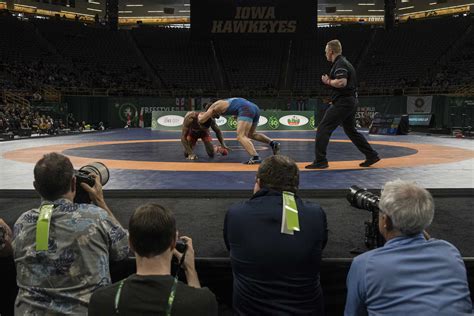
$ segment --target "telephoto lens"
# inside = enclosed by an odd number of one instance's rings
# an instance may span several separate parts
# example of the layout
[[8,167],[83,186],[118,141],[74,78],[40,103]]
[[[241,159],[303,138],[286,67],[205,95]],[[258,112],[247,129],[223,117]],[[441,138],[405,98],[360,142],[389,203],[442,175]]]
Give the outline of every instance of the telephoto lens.
[[347,199],[351,205],[351,206],[373,212],[379,211],[378,205],[380,198],[379,196],[355,185],[350,187],[350,191],[347,195]]

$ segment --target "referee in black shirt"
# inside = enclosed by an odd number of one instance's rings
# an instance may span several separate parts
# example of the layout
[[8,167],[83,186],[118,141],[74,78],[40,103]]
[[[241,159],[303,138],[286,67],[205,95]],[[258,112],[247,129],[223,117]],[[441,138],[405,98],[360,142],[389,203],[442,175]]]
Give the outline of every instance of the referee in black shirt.
[[380,160],[377,152],[372,148],[364,137],[356,129],[355,115],[358,103],[356,90],[357,84],[356,72],[351,63],[342,54],[342,46],[339,40],[332,40],[326,44],[325,52],[327,60],[333,63],[329,76],[326,74],[322,76],[322,82],[332,88],[331,105],[325,114],[317,129],[316,138],[315,155],[315,159],[313,163],[304,167],[307,169],[321,169],[328,168],[328,162],[326,156],[326,152],[330,137],[333,132],[341,123],[345,133],[357,148],[366,156],[366,160],[359,165],[362,167],[368,167]]

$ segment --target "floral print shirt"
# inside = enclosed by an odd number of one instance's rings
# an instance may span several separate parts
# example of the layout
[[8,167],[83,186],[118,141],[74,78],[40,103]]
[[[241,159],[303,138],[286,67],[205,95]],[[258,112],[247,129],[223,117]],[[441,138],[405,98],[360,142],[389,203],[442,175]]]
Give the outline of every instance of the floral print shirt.
[[19,291],[15,305],[15,315],[75,314],[86,314],[89,300],[92,293],[97,289],[111,283],[109,267],[109,259],[116,261],[124,259],[128,256],[129,251],[128,242],[128,232],[104,210],[92,204],[77,204],[65,199],[60,199],[53,202],[43,201],[42,205],[53,203],[54,207],[51,218],[47,251],[36,251],[36,226],[39,215],[40,209],[33,209],[22,214],[15,224],[14,229],[13,247]]

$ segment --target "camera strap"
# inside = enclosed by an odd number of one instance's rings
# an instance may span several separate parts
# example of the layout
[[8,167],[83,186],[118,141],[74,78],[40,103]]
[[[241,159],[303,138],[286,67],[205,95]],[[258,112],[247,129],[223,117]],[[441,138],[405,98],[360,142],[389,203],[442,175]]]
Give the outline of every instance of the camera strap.
[[281,233],[286,234],[293,235],[295,231],[300,231],[299,221],[298,214],[297,206],[295,198],[294,193],[286,191],[282,191],[282,202],[283,206],[282,215],[282,220]]
[[[168,298],[166,310],[166,316],[170,316],[172,307],[175,297],[178,281],[178,275],[176,274],[174,278],[172,286],[171,291]],[[128,278],[120,281],[118,289],[115,296],[114,303],[114,309],[116,314],[119,314],[119,304],[120,302],[122,289],[125,283]]]
[[50,226],[51,219],[52,213],[54,206],[53,204],[43,204],[40,208],[39,212],[40,212],[37,222],[36,233],[36,251],[48,251],[48,246]]

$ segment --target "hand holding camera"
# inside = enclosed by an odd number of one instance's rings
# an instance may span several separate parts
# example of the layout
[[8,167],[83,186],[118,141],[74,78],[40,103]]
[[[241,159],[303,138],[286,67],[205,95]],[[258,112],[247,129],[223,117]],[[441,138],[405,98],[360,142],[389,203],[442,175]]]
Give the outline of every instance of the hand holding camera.
[[94,185],[92,187],[89,183],[85,182],[80,183],[81,188],[88,193],[89,197],[90,197],[91,201],[97,205],[104,202],[104,198],[103,194],[102,185],[100,181],[100,177],[95,174],[91,174],[88,176],[95,180],[94,181]]
[[193,246],[192,239],[186,236],[182,236],[176,243],[176,247],[173,251],[173,255],[177,258],[180,263],[185,271],[195,270],[195,259]]

